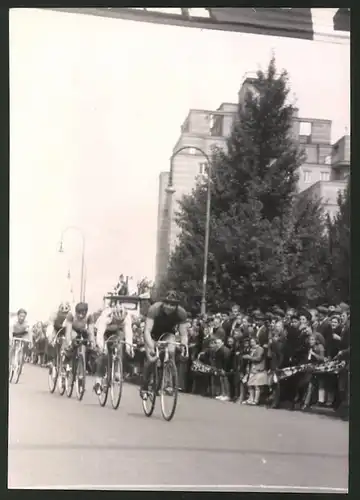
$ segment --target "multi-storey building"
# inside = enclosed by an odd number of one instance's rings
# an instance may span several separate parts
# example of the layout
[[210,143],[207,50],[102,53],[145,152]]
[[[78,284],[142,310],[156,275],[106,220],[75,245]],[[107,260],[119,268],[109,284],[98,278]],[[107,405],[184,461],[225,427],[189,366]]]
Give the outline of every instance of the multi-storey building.
[[[207,162],[206,155],[210,156],[213,145],[226,149],[226,140],[230,133],[237,115],[238,106],[244,103],[246,93],[250,91],[256,95],[261,94],[256,77],[247,76],[238,92],[238,103],[223,103],[216,111],[191,109],[182,126],[180,136],[174,148],[169,172],[160,173],[160,184],[156,266],[156,283],[159,283],[167,268],[169,257],[176,244],[179,232],[175,217],[179,207],[178,203],[185,194],[190,194],[200,176],[204,175]],[[344,177],[350,168],[350,144],[348,135],[341,139],[332,147],[331,142],[331,121],[323,119],[300,118],[297,109],[293,121],[293,137],[305,148],[305,160],[299,169],[298,191],[301,196],[303,191],[305,196],[320,195],[326,203],[326,207],[331,215],[335,214],[337,191],[345,186]]]

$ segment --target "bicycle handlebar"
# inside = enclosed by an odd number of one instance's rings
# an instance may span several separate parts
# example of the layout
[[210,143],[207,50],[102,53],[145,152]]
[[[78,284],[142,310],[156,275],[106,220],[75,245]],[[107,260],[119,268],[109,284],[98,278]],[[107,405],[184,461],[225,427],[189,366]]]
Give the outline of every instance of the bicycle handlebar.
[[14,336],[12,340],[15,341],[27,343],[31,343],[31,340],[23,338],[15,337]]

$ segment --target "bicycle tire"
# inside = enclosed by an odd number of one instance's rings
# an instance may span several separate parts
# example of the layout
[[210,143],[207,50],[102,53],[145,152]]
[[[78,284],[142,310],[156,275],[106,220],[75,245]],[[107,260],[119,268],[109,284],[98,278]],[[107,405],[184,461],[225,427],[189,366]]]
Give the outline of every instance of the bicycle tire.
[[110,383],[108,375],[108,368],[105,375],[103,378],[103,381],[104,379],[106,383],[105,387],[102,383],[102,388],[101,392],[98,396],[98,398],[100,406],[104,407],[106,405],[108,397],[109,387]]
[[[59,373],[59,371],[56,363],[54,366],[49,367],[48,378],[48,384],[51,395],[55,391],[57,384]],[[53,375],[55,371],[55,376],[53,376]]]
[[71,397],[73,393],[75,377],[74,376],[74,359],[72,362],[70,371],[67,372],[65,376],[65,388],[66,394],[68,398],[72,398]]
[[[79,353],[79,357],[77,358],[75,376],[75,383],[77,399],[80,401],[82,400],[85,393],[85,389],[86,373],[84,358],[83,352]],[[81,371],[82,373],[82,379],[81,378]],[[79,382],[82,380],[82,384]]]
[[65,380],[64,368],[63,364],[63,360],[61,355],[59,352],[58,375],[58,382],[57,380],[58,391],[61,397],[62,396],[63,396],[65,392],[66,387]]
[[11,360],[9,357],[9,383],[11,383],[13,378],[14,373],[14,369],[13,362],[14,355],[13,355]]
[[144,412],[147,417],[151,417],[154,411],[156,403],[157,391],[158,382],[157,379],[157,367],[155,362],[153,366],[153,367],[150,374],[149,373],[148,393],[151,394],[152,398],[150,398],[150,404],[148,408],[147,409],[147,405],[149,402],[149,396],[146,400],[142,399],[142,403],[143,409]]
[[[123,381],[123,366],[121,357],[118,353],[113,359],[111,368],[111,372],[110,393],[112,406],[115,411],[119,407],[122,395]],[[119,386],[119,393],[117,398],[114,394],[114,386],[116,382]],[[118,381],[115,382],[116,369],[116,365],[118,365],[118,371],[117,375]]]
[[22,358],[23,360],[22,354],[22,350],[21,347],[17,354],[18,360],[16,368],[14,370],[14,374],[13,383],[16,384],[19,382],[20,377],[22,369]]
[[[160,403],[161,401],[161,410],[163,418],[167,421],[171,421],[175,414],[178,398],[178,378],[177,369],[175,364],[173,360],[165,361],[163,365],[161,384]],[[168,414],[165,410],[165,388],[166,390],[165,384],[167,372],[171,372],[169,374],[172,380],[173,392],[173,398],[174,396],[173,405],[171,410]]]

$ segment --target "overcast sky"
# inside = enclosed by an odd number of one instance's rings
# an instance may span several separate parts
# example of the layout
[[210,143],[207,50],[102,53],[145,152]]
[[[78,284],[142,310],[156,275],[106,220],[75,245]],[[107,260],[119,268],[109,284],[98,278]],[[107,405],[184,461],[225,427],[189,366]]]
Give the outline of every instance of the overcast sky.
[[[169,158],[180,133],[180,127],[190,108],[216,109],[222,102],[235,102],[244,73],[266,67],[274,49],[279,69],[288,69],[301,116],[333,120],[333,140],[339,139],[350,126],[350,46],[273,37],[169,26],[32,9],[11,9],[10,16],[10,308],[26,307],[37,317],[49,314],[68,288],[67,271],[69,266],[76,299],[79,294],[79,277],[81,238],[75,231],[67,231],[64,241],[65,254],[58,254],[57,249],[62,229],[68,226],[80,226],[86,235],[87,297],[91,307],[100,305],[102,296],[115,282],[121,271],[128,275],[154,277],[158,183],[159,172],[169,169]],[[334,9],[318,9],[329,22]]]

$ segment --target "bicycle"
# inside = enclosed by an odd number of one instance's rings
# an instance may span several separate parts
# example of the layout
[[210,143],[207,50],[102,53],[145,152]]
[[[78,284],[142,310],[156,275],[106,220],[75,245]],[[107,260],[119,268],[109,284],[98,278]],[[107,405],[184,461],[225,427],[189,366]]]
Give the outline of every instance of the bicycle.
[[65,378],[65,388],[67,397],[71,398],[73,390],[75,384],[77,398],[80,402],[82,400],[85,392],[86,370],[86,347],[88,344],[88,339],[81,337],[73,340],[72,344],[74,348],[74,353],[73,353],[70,365],[70,370],[66,371]]
[[[169,351],[169,345],[171,344],[182,350],[187,350],[187,346],[180,343],[166,340],[158,340],[155,344],[156,361],[152,363],[150,370],[147,395],[147,399],[142,399],[143,411],[148,418],[153,414],[156,402],[156,397],[160,394],[161,410],[162,416],[166,421],[170,421],[174,416],[177,404],[178,396],[178,374],[176,365],[174,361],[170,356]],[[165,396],[173,396],[173,403],[169,413],[166,409]],[[172,385],[172,387],[169,386],[169,381]]]
[[[133,344],[130,344],[123,340],[119,340],[118,334],[112,335],[104,342],[108,346],[107,359],[107,364],[105,374],[102,379],[101,386],[101,391],[98,397],[100,405],[104,407],[107,401],[109,389],[110,388],[111,401],[113,409],[118,409],[121,400],[122,392],[122,388],[124,380],[123,371],[122,350],[121,345],[128,345],[132,347],[137,347]],[[109,344],[113,344],[111,355],[109,352]],[[115,386],[118,385],[118,394],[116,397]]]
[[60,395],[63,395],[65,390],[65,377],[62,357],[61,352],[61,347],[63,343],[64,339],[63,335],[64,333],[64,328],[61,328],[56,334],[53,344],[54,345],[55,355],[53,364],[49,367],[48,382],[50,393],[54,393],[60,374],[60,378],[58,388]]
[[12,346],[14,347],[14,351],[11,358],[9,360],[9,383],[14,382],[13,383],[17,384],[21,375],[24,362],[24,348],[25,344],[30,344],[31,342],[30,340],[23,338],[14,337],[13,339]]

